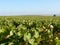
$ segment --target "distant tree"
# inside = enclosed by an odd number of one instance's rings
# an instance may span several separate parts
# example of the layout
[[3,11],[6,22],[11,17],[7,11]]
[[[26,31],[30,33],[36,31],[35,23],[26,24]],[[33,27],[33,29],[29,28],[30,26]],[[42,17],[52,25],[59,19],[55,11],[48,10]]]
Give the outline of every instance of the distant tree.
[[55,17],[56,17],[56,14],[52,15]]

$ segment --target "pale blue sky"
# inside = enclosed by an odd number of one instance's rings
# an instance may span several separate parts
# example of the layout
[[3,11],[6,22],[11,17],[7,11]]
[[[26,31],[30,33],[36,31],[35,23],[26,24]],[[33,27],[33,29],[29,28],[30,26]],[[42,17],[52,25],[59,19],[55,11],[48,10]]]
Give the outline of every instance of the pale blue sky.
[[29,14],[27,15],[34,14],[60,14],[60,0],[0,0],[0,15],[24,15]]

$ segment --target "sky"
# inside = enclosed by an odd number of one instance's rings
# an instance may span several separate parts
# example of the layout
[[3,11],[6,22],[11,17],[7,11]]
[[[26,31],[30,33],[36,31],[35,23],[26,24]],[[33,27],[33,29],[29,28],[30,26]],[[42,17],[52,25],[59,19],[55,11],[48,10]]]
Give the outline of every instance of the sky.
[[8,15],[6,16],[13,15],[43,15],[50,14],[48,15],[56,14],[60,14],[60,0],[0,0],[0,17],[2,15],[3,16]]

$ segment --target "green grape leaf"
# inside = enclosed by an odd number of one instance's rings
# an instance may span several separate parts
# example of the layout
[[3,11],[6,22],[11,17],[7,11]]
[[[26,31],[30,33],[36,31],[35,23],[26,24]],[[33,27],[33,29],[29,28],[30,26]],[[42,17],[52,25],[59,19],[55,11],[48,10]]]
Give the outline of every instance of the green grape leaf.
[[39,37],[39,32],[35,31],[35,33],[34,37],[37,38]]
[[13,31],[10,31],[10,35],[12,36],[13,35]]
[[30,39],[29,42],[31,45],[33,45],[35,41],[35,39]]
[[31,38],[31,34],[29,33],[25,33],[24,36],[24,41],[29,41]]

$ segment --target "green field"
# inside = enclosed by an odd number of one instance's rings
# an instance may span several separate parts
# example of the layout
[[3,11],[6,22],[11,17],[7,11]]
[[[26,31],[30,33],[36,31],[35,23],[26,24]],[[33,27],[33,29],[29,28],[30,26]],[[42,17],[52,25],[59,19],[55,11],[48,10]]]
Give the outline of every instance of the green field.
[[60,16],[0,16],[0,45],[60,45]]

